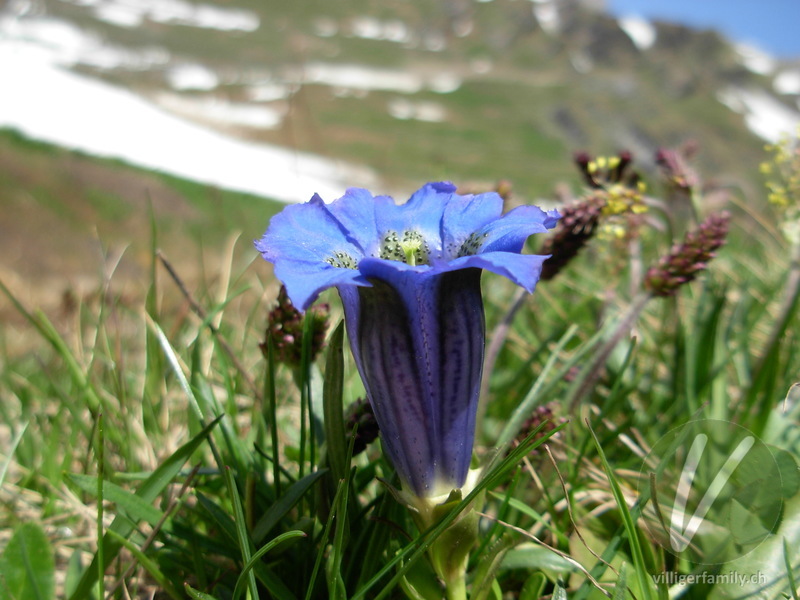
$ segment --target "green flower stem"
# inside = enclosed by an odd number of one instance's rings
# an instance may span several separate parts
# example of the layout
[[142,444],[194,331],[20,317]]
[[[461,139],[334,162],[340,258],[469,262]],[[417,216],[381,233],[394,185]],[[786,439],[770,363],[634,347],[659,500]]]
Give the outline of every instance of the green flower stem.
[[446,582],[446,598],[449,600],[466,600],[467,596],[466,591],[466,579],[464,572],[453,580]]
[[[445,584],[445,592],[447,600],[466,600],[466,573],[470,553],[478,538],[478,516],[474,509],[475,504],[482,501],[484,495],[480,494],[474,503],[458,516],[428,548],[428,554],[433,568],[437,575]],[[462,490],[453,490],[448,498],[440,504],[435,504],[428,499],[420,498],[413,499],[410,503],[413,517],[420,531],[425,531],[434,527],[462,501]]]

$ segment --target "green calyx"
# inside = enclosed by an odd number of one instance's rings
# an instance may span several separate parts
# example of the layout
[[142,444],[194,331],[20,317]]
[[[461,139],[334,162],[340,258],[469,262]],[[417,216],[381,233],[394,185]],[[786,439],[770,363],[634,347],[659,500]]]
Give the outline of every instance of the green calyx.
[[[428,549],[428,556],[436,575],[444,582],[447,600],[466,600],[466,573],[469,555],[478,538],[478,516],[472,503],[466,510],[462,511],[449,527],[442,532]],[[421,498],[414,502],[412,508],[412,515],[420,531],[425,531],[435,526],[460,504],[463,498],[461,490],[453,489],[444,502],[436,504]]]

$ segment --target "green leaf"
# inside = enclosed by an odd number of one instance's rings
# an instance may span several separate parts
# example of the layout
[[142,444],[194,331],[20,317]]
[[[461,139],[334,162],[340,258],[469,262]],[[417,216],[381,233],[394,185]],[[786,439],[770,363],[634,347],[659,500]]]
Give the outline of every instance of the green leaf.
[[502,562],[502,566],[503,570],[522,569],[529,571],[543,570],[558,573],[566,573],[574,571],[576,569],[575,565],[566,559],[545,547],[533,544],[524,544],[507,552]]
[[184,588],[188,595],[192,598],[196,600],[218,600],[217,598],[208,594],[199,591],[193,588],[187,583],[185,583]]
[[320,477],[322,477],[328,471],[324,469],[310,473],[300,480],[296,482],[289,487],[284,495],[280,498],[261,516],[253,528],[252,536],[255,543],[260,543],[272,529],[276,525],[288,514]]
[[347,443],[343,415],[344,411],[343,401],[344,362],[342,349],[343,341],[344,323],[342,320],[332,334],[329,344],[324,381],[323,398],[324,425],[326,441],[327,455],[334,482],[346,478],[348,468],[347,461]]
[[293,530],[280,535],[275,538],[266,544],[256,552],[253,555],[250,560],[243,568],[237,580],[232,596],[233,600],[237,600],[247,583],[247,579],[251,570],[257,565],[262,556],[283,542],[289,539],[307,536],[304,532],[297,530]]
[[[119,511],[124,513],[134,522],[144,521],[154,526],[158,524],[163,516],[162,512],[138,496],[107,480],[103,482],[103,496],[105,500],[115,503]],[[97,478],[93,476],[67,473],[66,477],[82,490],[93,495],[97,493]]]
[[19,526],[14,533],[0,558],[0,599],[27,600],[49,600],[55,597],[55,564],[51,544],[40,524],[30,521]]
[[552,595],[552,600],[568,600],[566,589],[561,585],[561,582],[557,582],[554,587]]
[[626,600],[627,582],[627,563],[623,563],[619,570],[619,576],[616,584],[614,590],[612,600]]
[[132,542],[111,530],[106,533],[110,538],[126,548],[133,555],[136,560],[148,573],[155,581],[162,590],[175,600],[182,600],[182,596],[175,589],[169,580],[160,569],[157,564]]
[[[721,575],[731,574],[715,585],[709,597],[710,600],[748,599],[759,600],[782,600],[786,597],[791,598],[791,585],[787,562],[791,565],[791,576],[796,582],[800,576],[800,558],[797,551],[800,546],[800,497],[796,496],[784,506],[784,518],[776,534],[769,537],[750,553],[724,565]],[[785,554],[785,548],[792,549],[789,554]]]
[[64,591],[66,596],[69,597],[77,587],[79,581],[83,572],[83,569],[81,559],[81,553],[78,549],[72,552],[67,565],[64,586]]
[[358,600],[364,597],[369,589],[379,581],[396,565],[403,562],[391,580],[375,598],[379,600],[386,596],[413,565],[457,518],[465,510],[470,507],[479,495],[499,485],[525,456],[565,427],[565,423],[544,434],[541,433],[542,425],[535,429],[515,448],[493,466],[472,491],[432,528],[425,532],[417,540],[410,543],[390,560],[352,596],[350,600]]
[[542,594],[547,580],[543,573],[534,573],[524,583],[519,596],[519,600],[538,600]]
[[[246,565],[251,559],[252,543],[246,528],[246,523],[240,497],[236,485],[231,469],[226,467],[223,472],[230,496],[231,496],[234,512],[234,521],[238,543],[243,561]],[[248,570],[247,577],[247,582],[252,598],[258,598],[258,589],[254,573]]]
[[[184,464],[207,437],[218,422],[221,416],[208,425],[194,438],[182,446],[159,466],[140,486],[135,495],[147,503],[153,502],[180,471]],[[74,592],[70,595],[69,600],[83,600],[88,597],[94,584],[97,580],[98,568],[98,558],[96,554],[91,565],[85,572]],[[118,553],[122,545],[107,534],[103,543],[103,568],[107,567]],[[127,517],[117,516],[107,531],[112,531],[122,538],[126,538],[132,533],[134,526]]]
[[497,573],[507,552],[512,545],[513,541],[510,535],[504,535],[488,548],[486,552],[481,559],[474,573],[473,591],[471,597],[474,600],[488,600],[489,595],[496,580]]
[[10,448],[7,452],[7,457],[0,469],[0,487],[3,484],[7,471],[17,447],[19,444],[28,426],[29,422],[25,422],[12,441]]

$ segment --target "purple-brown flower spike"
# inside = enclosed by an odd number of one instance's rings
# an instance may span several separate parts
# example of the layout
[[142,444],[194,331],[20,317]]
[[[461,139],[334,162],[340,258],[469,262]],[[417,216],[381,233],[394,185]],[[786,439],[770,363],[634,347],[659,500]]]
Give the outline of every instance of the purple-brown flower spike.
[[[302,360],[303,334],[303,315],[292,303],[287,293],[285,286],[281,286],[277,300],[277,306],[269,313],[265,341],[259,345],[265,356],[267,352],[267,339],[271,337],[276,360],[281,363],[290,365],[299,366]],[[326,303],[313,306],[308,315],[312,319],[311,328],[311,335],[310,358],[313,360],[323,348],[328,325],[329,307]]]
[[656,152],[655,161],[659,167],[669,188],[691,195],[692,190],[697,188],[699,184],[699,178],[696,172],[688,165],[687,158],[687,154],[691,154],[689,150],[682,149],[677,151],[665,148],[661,148]]
[[368,400],[363,398],[359,398],[345,409],[344,421],[345,423],[345,432],[348,438],[355,434],[352,454],[355,456],[365,451],[367,446],[377,439],[380,430],[373,410]]
[[662,258],[657,265],[650,269],[645,278],[645,288],[654,295],[664,297],[675,295],[680,286],[693,280],[697,274],[707,268],[707,264],[715,255],[715,251],[724,244],[728,232],[730,217],[729,213],[724,212],[711,215],[695,230],[688,233],[682,244],[676,244],[668,255]]
[[604,195],[592,194],[583,200],[570,205],[561,210],[562,217],[554,234],[544,242],[539,251],[543,254],[551,254],[550,258],[544,263],[540,279],[544,281],[552,279],[574,258],[593,236],[606,202]]

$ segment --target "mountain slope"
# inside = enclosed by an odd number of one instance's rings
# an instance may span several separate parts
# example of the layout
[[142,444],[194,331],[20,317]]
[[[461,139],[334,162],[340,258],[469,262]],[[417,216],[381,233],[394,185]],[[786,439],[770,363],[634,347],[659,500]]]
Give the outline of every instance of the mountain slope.
[[[0,11],[0,63],[7,90],[0,97],[0,125],[80,149],[162,169],[211,184],[211,188],[166,183],[162,176],[33,145],[16,135],[2,135],[0,171],[5,186],[3,205],[15,226],[6,226],[2,251],[5,272],[29,282],[46,273],[61,278],[71,269],[96,272],[97,242],[86,242],[94,228],[120,246],[147,238],[147,200],[150,196],[178,249],[184,240],[223,239],[226,231],[245,230],[246,237],[258,236],[268,217],[252,197],[217,192],[225,187],[288,200],[302,200],[319,190],[328,199],[350,184],[403,195],[424,180],[449,179],[474,189],[492,187],[500,178],[510,181],[520,202],[550,195],[557,181],[576,181],[570,159],[577,149],[602,154],[631,149],[641,169],[650,170],[655,149],[694,140],[699,145],[698,169],[757,203],[761,197],[757,166],[763,158],[763,143],[799,120],[800,70],[754,51],[738,47],[711,31],[697,31],[672,24],[613,19],[584,0],[414,0],[334,2],[327,1],[239,0],[215,4],[172,0],[12,0]],[[80,81],[80,94],[68,95],[63,82]]]

